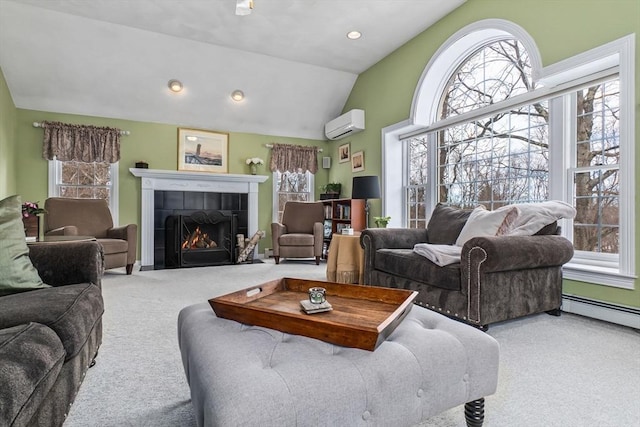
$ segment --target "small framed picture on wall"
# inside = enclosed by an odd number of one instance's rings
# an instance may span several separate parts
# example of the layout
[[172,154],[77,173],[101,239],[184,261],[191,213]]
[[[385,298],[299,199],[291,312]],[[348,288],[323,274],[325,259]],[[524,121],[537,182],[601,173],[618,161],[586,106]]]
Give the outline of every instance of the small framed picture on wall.
[[350,160],[350,145],[351,144],[347,143],[342,145],[338,147],[339,153],[339,163],[349,162]]
[[362,151],[358,151],[351,156],[352,172],[356,172],[363,171],[365,170],[364,159],[364,152]]

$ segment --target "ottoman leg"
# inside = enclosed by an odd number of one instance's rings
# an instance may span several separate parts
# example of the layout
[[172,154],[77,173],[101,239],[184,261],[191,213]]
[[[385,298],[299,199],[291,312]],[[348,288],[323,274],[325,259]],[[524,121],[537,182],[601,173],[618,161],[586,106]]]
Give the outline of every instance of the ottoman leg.
[[483,425],[484,417],[484,397],[474,401],[468,402],[465,405],[465,417],[466,423],[468,427],[480,427]]

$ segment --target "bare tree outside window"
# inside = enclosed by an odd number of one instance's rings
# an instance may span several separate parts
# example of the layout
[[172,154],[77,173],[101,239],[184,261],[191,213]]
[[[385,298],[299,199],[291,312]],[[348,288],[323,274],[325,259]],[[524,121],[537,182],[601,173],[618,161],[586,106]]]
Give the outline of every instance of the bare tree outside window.
[[295,172],[276,172],[276,185],[278,201],[278,222],[282,222],[282,215],[284,210],[284,206],[287,201],[312,201],[312,188],[310,172],[299,169]]
[[428,181],[428,165],[427,136],[412,139],[409,143],[409,184],[407,188],[408,212],[408,224],[409,228],[426,228],[427,225],[426,218],[427,211],[426,206],[426,196]]
[[[549,106],[547,100],[498,111],[493,114],[454,125],[437,132],[438,202],[469,208],[482,204],[491,210],[512,203],[545,201],[549,199]],[[577,215],[574,221],[574,245],[577,250],[618,253],[619,229],[619,83],[617,79],[593,85],[572,95],[576,98],[577,111],[575,117],[564,120],[576,122],[575,161],[573,168],[574,190]],[[502,40],[486,46],[472,54],[451,77],[440,101],[439,120],[445,119],[482,108],[534,90],[529,57],[523,46],[515,40]],[[420,207],[425,205],[427,170],[427,136],[413,138],[409,142],[409,183],[407,194],[410,227],[427,227]]]
[[619,113],[619,81],[616,79],[578,91],[576,95],[576,106],[577,132],[575,146],[574,194],[577,213],[574,223],[574,246],[579,250],[613,253],[619,253],[619,170],[620,148]]

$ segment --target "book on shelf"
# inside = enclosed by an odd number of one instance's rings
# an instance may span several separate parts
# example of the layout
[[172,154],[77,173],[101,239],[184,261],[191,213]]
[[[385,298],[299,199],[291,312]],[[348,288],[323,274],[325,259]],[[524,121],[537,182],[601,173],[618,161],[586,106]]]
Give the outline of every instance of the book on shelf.
[[337,217],[340,219],[350,219],[350,206],[346,205],[338,205],[337,210],[338,210],[337,214],[338,213]]

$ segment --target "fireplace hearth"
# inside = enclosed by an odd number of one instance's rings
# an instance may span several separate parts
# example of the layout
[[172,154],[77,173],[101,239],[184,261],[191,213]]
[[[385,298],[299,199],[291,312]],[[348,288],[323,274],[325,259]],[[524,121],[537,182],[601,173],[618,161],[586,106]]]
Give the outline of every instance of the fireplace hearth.
[[165,268],[198,267],[231,264],[235,263],[235,249],[236,241],[235,236],[238,230],[238,219],[236,213],[217,210],[210,210],[206,211],[199,211],[188,214],[171,215],[167,217],[165,227]]

